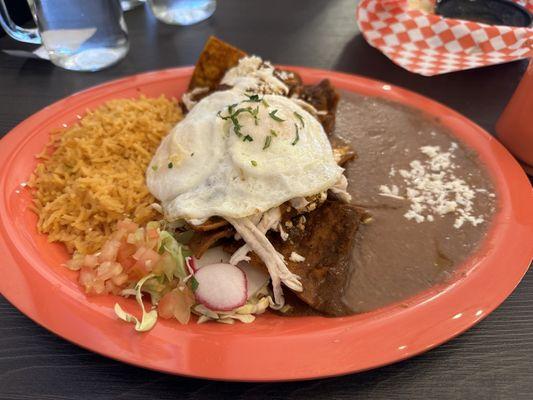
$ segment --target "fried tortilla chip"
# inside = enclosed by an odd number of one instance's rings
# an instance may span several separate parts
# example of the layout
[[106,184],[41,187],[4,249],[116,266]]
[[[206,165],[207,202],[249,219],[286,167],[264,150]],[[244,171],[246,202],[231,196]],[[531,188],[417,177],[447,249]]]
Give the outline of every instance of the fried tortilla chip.
[[317,110],[321,113],[317,116],[323,126],[325,131],[328,135],[332,134],[334,130],[337,106],[339,99],[339,95],[328,79],[325,79],[314,85],[305,85],[300,87],[296,92],[299,98],[309,103]]
[[229,224],[227,221],[222,218],[218,217],[212,217],[203,223],[199,225],[190,225],[190,229],[194,231],[201,232],[209,232],[215,230],[216,230]]
[[201,258],[204,253],[210,248],[215,246],[220,240],[230,238],[235,235],[235,230],[231,227],[222,227],[221,229],[204,232],[195,232],[192,238],[188,244],[193,253],[196,258]]
[[[286,242],[282,240],[278,232],[270,232],[268,236],[275,249],[282,254],[290,271],[300,276],[303,287],[303,292],[293,292],[299,299],[315,310],[326,315],[337,316],[350,315],[351,311],[343,301],[344,289],[351,273],[350,266],[357,232],[361,225],[366,223],[369,217],[367,212],[358,207],[337,201],[328,200],[315,211],[303,215],[299,215],[289,220],[283,219],[285,229],[289,234],[289,238]],[[250,264],[258,268],[267,269],[261,259],[255,253],[249,252]],[[231,254],[239,248],[242,242],[231,242],[224,245],[224,250]]]
[[213,36],[208,39],[203,50],[198,59],[189,86],[189,90],[202,87],[206,87],[210,90],[216,89],[227,70],[238,64],[239,59],[247,55],[244,51],[240,50],[221,40]]
[[271,240],[274,246],[284,257],[290,271],[300,276],[304,290],[295,294],[303,301],[316,310],[329,315],[336,316],[346,315],[350,313],[343,301],[343,292],[350,273],[351,256],[360,222],[365,218],[366,214],[360,209],[354,206],[337,201],[327,201],[315,211],[300,217],[300,222],[295,222],[289,230],[289,240],[285,241],[281,240],[278,235],[272,235]]

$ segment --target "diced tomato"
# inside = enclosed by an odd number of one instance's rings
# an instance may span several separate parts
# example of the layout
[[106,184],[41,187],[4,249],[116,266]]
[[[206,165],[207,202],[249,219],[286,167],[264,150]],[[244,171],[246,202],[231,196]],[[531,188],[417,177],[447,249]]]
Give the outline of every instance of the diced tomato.
[[79,283],[84,287],[86,292],[90,292],[93,285],[96,277],[96,273],[95,272],[92,268],[86,267],[85,266],[81,268],[79,276]]
[[[76,254],[67,262],[67,266],[74,270],[80,270],[79,281],[87,293],[111,293],[118,294],[123,286],[127,283],[135,282],[147,275],[155,268],[159,268],[158,273],[166,271],[159,264],[162,257],[157,251],[160,234],[157,222],[149,223],[146,228],[140,227],[136,222],[126,219],[117,223],[116,230],[103,245],[99,253],[86,255]],[[171,255],[165,254],[168,259]]]
[[105,283],[104,281],[99,279],[95,279],[95,280],[92,287],[92,292],[96,293],[97,294],[101,294],[105,292]]
[[144,228],[138,228],[136,231],[127,235],[126,241],[131,244],[138,246],[144,245],[145,241],[145,233]]
[[129,258],[122,259],[120,262],[120,263],[123,267],[124,270],[128,271],[136,264],[137,260],[136,260],[131,257],[127,257]]
[[117,229],[122,229],[126,231],[127,233],[131,233],[135,232],[138,228],[138,224],[137,224],[129,219],[124,219],[126,220],[119,221],[117,224]]
[[160,300],[158,304],[158,315],[163,318],[168,319],[173,318],[173,310],[176,303],[176,298],[172,291],[163,296]]
[[159,243],[159,237],[155,238],[146,238],[145,245],[146,248],[156,250]]
[[151,249],[147,249],[146,247],[141,247],[131,256],[138,261],[142,263],[150,270],[156,265],[160,258],[160,255],[155,251]]
[[122,265],[116,262],[112,262],[106,261],[101,264],[97,269],[97,278],[105,281],[113,277],[118,275],[122,272],[123,268]]
[[191,314],[191,308],[195,303],[194,295],[188,287],[184,287],[182,291],[180,288],[173,290],[179,294],[179,301],[177,305],[174,309],[174,317],[182,324],[188,324]]
[[110,240],[118,241],[118,242],[122,241],[123,237],[124,239],[128,233],[127,232],[125,229],[119,229],[113,233],[110,237]]
[[111,278],[111,280],[115,285],[120,286],[127,282],[128,280],[128,274],[127,274],[123,272],[123,273],[120,274]]
[[131,257],[136,252],[137,248],[136,246],[125,242],[123,242],[118,250],[116,259],[119,263],[123,264],[124,260]]
[[66,262],[66,267],[70,269],[71,270],[76,271],[83,267],[84,263],[84,257],[80,254],[75,254],[72,259],[71,259]]
[[187,324],[190,318],[192,305],[194,305],[194,296],[187,287],[183,288],[178,288],[173,290],[162,297],[158,304],[158,315],[167,319],[174,317],[182,324]]
[[111,261],[115,261],[117,256],[118,251],[121,245],[122,244],[118,241],[112,240],[108,240],[103,246],[101,252],[99,256],[99,260],[100,262]]
[[147,249],[142,255],[138,261],[140,262],[144,262],[145,267],[146,267],[150,272],[155,265],[156,265],[159,260],[161,256],[158,253],[151,249]]
[[142,262],[137,261],[127,272],[130,280],[137,281],[148,274],[148,270],[146,268],[144,263]]
[[94,255],[85,255],[83,261],[83,266],[91,268],[95,268],[97,266],[98,262],[98,256]]
[[133,255],[133,258],[137,260],[140,260],[145,252],[147,251],[147,248],[143,246],[140,246]]
[[105,289],[106,293],[108,293],[117,294],[118,292],[117,288],[111,280],[107,280],[106,282],[105,280]]

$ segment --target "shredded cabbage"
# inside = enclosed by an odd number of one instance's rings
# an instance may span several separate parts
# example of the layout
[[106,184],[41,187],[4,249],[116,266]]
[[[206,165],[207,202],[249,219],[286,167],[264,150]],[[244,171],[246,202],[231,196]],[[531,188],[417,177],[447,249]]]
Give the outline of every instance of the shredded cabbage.
[[160,253],[162,249],[170,254],[175,264],[173,271],[168,270],[168,276],[166,270],[165,273],[168,279],[172,281],[172,275],[178,278],[182,279],[186,278],[188,274],[184,259],[188,255],[184,254],[184,249],[182,245],[167,231],[160,231]]
[[157,304],[163,295],[170,291],[169,283],[164,275],[155,275],[153,278],[146,281],[142,288],[143,292],[150,294],[152,304],[155,305]]
[[[159,232],[159,253],[162,254],[161,260],[162,274],[156,274],[152,273],[144,277],[138,281],[133,289],[126,289],[122,291],[122,295],[135,295],[136,299],[142,310],[142,317],[140,321],[133,315],[124,311],[120,305],[116,303],[114,309],[115,313],[121,320],[135,324],[135,330],[142,332],[152,329],[156,322],[158,315],[156,309],[146,312],[142,299],[142,291],[150,295],[152,304],[156,305],[165,293],[172,289],[170,284],[176,278],[183,282],[186,280],[189,275],[185,263],[185,257],[188,256],[188,250],[181,244],[167,231],[164,230]],[[149,223],[146,227],[155,229],[159,226],[158,223]]]
[[[176,239],[171,233],[163,229],[159,233],[158,252],[161,256],[158,266],[158,272],[147,275],[138,281],[134,288],[127,288],[122,290],[121,294],[125,296],[134,295],[142,311],[142,316],[140,320],[133,315],[127,312],[116,302],[114,309],[115,313],[122,321],[135,324],[135,330],[141,332],[148,331],[154,327],[159,316],[156,309],[146,311],[142,300],[143,292],[150,295],[152,305],[156,306],[162,297],[178,285],[185,285],[190,279],[193,292],[195,283],[194,275],[189,274],[185,258],[191,256],[190,250]],[[192,311],[199,316],[198,323],[210,321],[216,321],[221,323],[232,324],[237,320],[248,324],[255,320],[255,315],[263,313],[273,301],[268,290],[268,280],[244,305],[234,310],[225,312],[211,310],[201,304],[197,304],[192,307]],[[157,228],[154,222],[146,228]]]
[[142,287],[144,283],[150,279],[155,277],[155,274],[149,274],[138,281],[135,287],[135,295],[137,303],[139,304],[142,310],[142,316],[140,321],[133,315],[123,310],[121,306],[117,302],[115,305],[114,310],[117,316],[122,320],[129,323],[135,323],[135,330],[141,332],[149,331],[153,328],[157,320],[157,311],[153,310],[146,312],[142,298]]
[[198,323],[204,323],[212,320],[220,323],[233,324],[235,319],[245,323],[252,323],[255,319],[254,313],[256,315],[264,313],[272,302],[272,299],[268,291],[268,282],[253,296],[243,306],[231,311],[213,311],[201,304],[196,305],[192,310],[199,316]]

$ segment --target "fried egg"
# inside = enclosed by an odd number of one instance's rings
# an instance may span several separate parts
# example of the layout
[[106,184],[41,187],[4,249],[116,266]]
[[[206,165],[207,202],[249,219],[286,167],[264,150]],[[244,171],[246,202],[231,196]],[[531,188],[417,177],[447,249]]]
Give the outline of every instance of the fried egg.
[[199,101],[183,120],[176,125],[160,145],[147,170],[147,184],[150,191],[160,201],[167,219],[201,220],[214,216],[229,218],[242,218],[266,211],[291,199],[319,193],[333,186],[341,177],[343,170],[335,162],[331,146],[322,126],[317,119],[290,98],[278,95],[251,95],[239,90],[227,90],[213,93]]

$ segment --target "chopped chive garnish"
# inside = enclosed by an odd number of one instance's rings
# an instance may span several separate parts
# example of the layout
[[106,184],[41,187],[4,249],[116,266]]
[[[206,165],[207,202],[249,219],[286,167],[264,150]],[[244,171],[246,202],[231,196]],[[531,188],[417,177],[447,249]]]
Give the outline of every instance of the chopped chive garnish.
[[276,114],[278,110],[276,109],[274,110],[273,111],[269,113],[269,116],[276,121],[281,122],[286,121],[283,119],[279,118]]
[[254,108],[253,110],[250,106],[245,108],[241,108],[237,110],[231,115],[232,121],[240,114],[243,113],[248,113],[254,118],[255,124],[256,126],[258,123],[258,117],[259,107]]
[[257,127],[258,123],[258,120],[259,106],[258,106],[253,110],[252,115],[254,119],[254,122]]
[[265,107],[269,107],[269,105],[267,101],[263,98],[261,102],[262,102],[262,103]]
[[238,137],[242,137],[242,135],[241,131],[242,125],[240,125],[237,118],[233,115],[230,118],[233,124],[233,128],[234,132]]
[[255,167],[258,165],[256,161],[255,160],[251,160],[251,165]]
[[173,168],[173,163],[171,162],[168,163],[168,167],[169,169]]
[[270,131],[271,135],[273,135],[275,137],[279,136],[278,135],[276,131],[272,129]]
[[248,100],[245,100],[245,102],[258,102],[262,101],[258,94],[249,95],[245,94],[246,97],[248,97]]
[[251,107],[247,107],[245,108],[240,108],[234,112],[232,113],[232,117],[235,117],[239,115],[240,113],[247,112],[251,114],[252,114],[252,109]]
[[152,165],[152,167],[151,167],[153,171],[157,171],[158,168],[157,165]]
[[267,136],[265,140],[264,147],[263,145],[263,150],[267,149],[270,145],[271,144],[272,136]]
[[291,144],[292,145],[294,146],[299,140],[299,130],[297,125],[295,123],[294,127],[295,125],[295,138]]
[[295,112],[294,113],[294,114],[300,121],[303,128],[305,125],[304,119],[303,118],[299,113]]
[[190,154],[192,155],[189,156],[193,157],[195,153],[194,152]]
[[228,112],[229,114],[233,114],[233,112],[234,108],[239,104],[237,103],[233,103],[235,104],[230,104],[232,105],[228,106]]
[[[228,120],[229,119],[232,123],[234,132],[240,139],[244,136],[241,130],[244,126],[239,123],[238,115],[242,113],[249,113],[254,119],[254,123],[257,127],[259,119],[258,117],[259,113],[259,105],[254,108],[250,107],[243,107],[236,110],[235,108],[237,107],[239,103],[235,103],[228,106],[228,112],[230,114],[226,116],[222,116],[222,111],[217,112],[217,116],[224,120]],[[245,95],[250,99],[245,101],[256,102],[260,102],[262,99],[257,95]],[[246,135],[243,139],[243,141],[253,141],[253,137]]]

